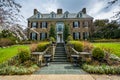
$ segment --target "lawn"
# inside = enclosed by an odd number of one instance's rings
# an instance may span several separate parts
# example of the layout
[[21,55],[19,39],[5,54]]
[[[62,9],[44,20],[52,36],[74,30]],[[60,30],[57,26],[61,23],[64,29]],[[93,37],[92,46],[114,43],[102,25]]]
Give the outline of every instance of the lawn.
[[93,43],[94,46],[98,47],[109,50],[110,52],[120,57],[120,43]]
[[25,45],[17,45],[7,48],[0,48],[0,63],[1,63],[5,61],[18,54],[18,50],[22,48],[25,49],[29,49],[29,46]]

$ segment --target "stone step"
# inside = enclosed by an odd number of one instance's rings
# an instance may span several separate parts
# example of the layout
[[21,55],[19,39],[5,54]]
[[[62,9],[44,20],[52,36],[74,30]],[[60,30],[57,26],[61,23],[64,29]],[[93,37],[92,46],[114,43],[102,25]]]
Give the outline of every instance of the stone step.
[[70,62],[50,62],[50,64],[70,64]]
[[61,55],[57,54],[59,55],[54,55],[54,57],[66,57],[66,55],[63,55],[59,54]]
[[55,51],[55,53],[65,53],[65,51]]
[[60,59],[55,60],[57,59],[55,59],[51,62],[68,62],[66,58],[66,60]]
[[66,59],[66,57],[54,57],[55,61],[57,59]]

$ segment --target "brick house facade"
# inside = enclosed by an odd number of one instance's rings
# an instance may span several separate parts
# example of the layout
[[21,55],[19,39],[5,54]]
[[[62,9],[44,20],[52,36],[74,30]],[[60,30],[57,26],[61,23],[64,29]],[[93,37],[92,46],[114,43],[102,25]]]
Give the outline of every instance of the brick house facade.
[[62,10],[63,9],[57,9],[57,13],[53,12],[49,13],[50,14],[45,14],[41,13],[36,9],[34,9],[33,16],[32,15],[29,19],[28,17],[28,38],[32,40],[41,40],[48,39],[49,37],[49,31],[51,26],[53,25],[55,27],[56,31],[56,38],[57,42],[64,42],[63,37],[63,30],[65,25],[67,24],[69,28],[70,32],[70,35],[73,36],[73,39],[85,39],[89,38],[90,34],[91,35],[93,28],[93,17],[89,16],[86,12],[86,8],[83,8],[82,11],[81,11],[77,13],[70,13],[67,11],[63,13]]

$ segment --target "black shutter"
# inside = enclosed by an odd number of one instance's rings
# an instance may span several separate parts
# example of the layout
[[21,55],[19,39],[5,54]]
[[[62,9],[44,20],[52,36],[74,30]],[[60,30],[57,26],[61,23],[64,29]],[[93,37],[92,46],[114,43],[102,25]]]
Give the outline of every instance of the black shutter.
[[42,28],[42,21],[40,24],[40,28]]
[[73,23],[73,29],[74,27],[74,21]]
[[32,24],[33,24],[31,21],[31,27],[32,29]]
[[38,22],[36,22],[36,28],[38,28]]
[[42,38],[42,33],[40,33],[40,41]]
[[79,31],[79,39],[81,39],[81,33]]
[[75,41],[75,33],[73,33],[73,38]]
[[45,33],[45,37],[47,40],[47,33]]
[[32,41],[32,33],[30,33],[30,38]]
[[46,21],[46,29],[48,27],[48,23]]
[[37,32],[36,34],[36,38],[35,38],[37,41]]
[[78,20],[78,24],[80,28],[80,22]]

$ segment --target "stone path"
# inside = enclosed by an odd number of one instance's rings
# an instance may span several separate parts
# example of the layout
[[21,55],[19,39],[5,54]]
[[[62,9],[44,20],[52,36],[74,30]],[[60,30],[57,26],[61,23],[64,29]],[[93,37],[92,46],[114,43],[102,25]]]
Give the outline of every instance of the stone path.
[[40,69],[36,72],[34,73],[37,74],[88,74],[86,72],[81,69],[79,68],[81,67],[75,67],[71,64],[69,63],[67,64],[51,64],[48,66],[44,67]]

